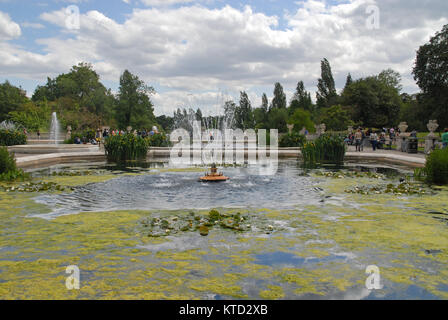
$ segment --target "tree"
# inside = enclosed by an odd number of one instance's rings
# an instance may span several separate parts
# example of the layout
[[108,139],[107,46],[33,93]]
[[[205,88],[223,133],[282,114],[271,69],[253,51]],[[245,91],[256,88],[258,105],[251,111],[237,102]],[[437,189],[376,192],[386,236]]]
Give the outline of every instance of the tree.
[[310,93],[305,90],[305,87],[303,81],[299,81],[296,88],[296,91],[292,99],[290,106],[290,114],[294,113],[296,109],[301,108],[310,112],[312,112],[313,108],[313,106]]
[[242,91],[241,93],[240,91],[240,100],[239,105],[236,109],[235,114],[235,121],[236,127],[241,129],[244,130],[248,129],[253,128],[255,127],[251,103],[246,92]]
[[[47,84],[44,86],[38,86],[35,91],[31,99],[36,103],[48,101],[55,102],[60,105],[59,100],[64,99],[64,108],[59,108],[58,111],[62,120],[71,125],[78,126],[77,121],[81,127],[86,125],[90,126],[92,121],[84,122],[79,122],[79,119],[73,118],[73,113],[77,113],[88,114],[87,119],[97,118],[95,128],[99,122],[111,122],[113,118],[113,112],[116,104],[116,100],[110,89],[108,90],[100,81],[100,77],[89,63],[81,63],[72,67],[69,73],[58,75],[55,79],[47,78]],[[66,101],[73,102],[67,105]]]
[[156,121],[159,125],[162,128],[158,128],[164,131],[168,132],[174,129],[174,121],[173,117],[171,117],[164,115],[160,115],[162,116],[156,117]]
[[338,96],[336,91],[334,78],[333,77],[331,67],[329,62],[325,57],[321,62],[321,77],[318,81],[318,85],[317,86],[318,90],[316,94],[318,108],[322,109],[334,105],[337,101]]
[[353,82],[353,80],[351,75],[350,73],[347,75],[346,82],[344,89],[351,85]]
[[153,88],[148,86],[135,75],[134,75],[127,70],[126,69],[120,78],[120,84],[118,98],[118,107],[116,111],[117,121],[120,127],[123,128],[130,126],[134,128],[150,128],[156,121],[153,112],[153,105],[149,97],[149,95],[155,92]]
[[236,124],[235,119],[237,107],[233,100],[229,100],[225,102],[224,107],[224,117],[226,121],[226,125],[225,123],[226,128],[230,129],[234,129],[236,128]]
[[275,83],[274,93],[274,97],[271,104],[271,109],[286,109],[287,105],[286,98],[283,88],[281,84],[277,82],[278,83]]
[[30,100],[26,96],[25,91],[18,87],[16,87],[10,84],[9,81],[6,81],[2,84],[0,84],[0,122],[4,121],[4,120],[8,119],[8,115],[10,111],[15,111],[23,104],[28,102]]
[[200,108],[198,108],[196,112],[196,120],[201,122],[203,117],[202,112]]
[[315,129],[313,121],[311,120],[311,116],[310,112],[303,109],[297,109],[291,117],[289,118],[288,123],[294,125],[293,130],[295,132],[300,132],[304,127],[310,132],[315,132]]
[[414,78],[422,91],[422,93],[418,99],[426,112],[428,119],[437,119],[442,127],[448,127],[448,37],[448,23],[438,32],[431,38],[429,42],[421,46],[418,50],[413,71]]
[[268,121],[266,130],[267,129],[277,129],[279,133],[285,133],[288,131],[287,127],[288,113],[287,109],[283,108],[279,109],[280,108],[271,108],[271,109],[268,114]]
[[354,125],[354,123],[351,119],[351,116],[349,111],[340,105],[336,105],[324,110],[321,120],[326,126],[327,130],[332,131],[343,131],[347,129],[349,125]]
[[399,93],[402,89],[401,80],[402,79],[400,73],[397,72],[391,69],[388,69],[384,70],[378,75],[378,79],[384,83],[388,86],[395,88]]
[[365,126],[379,128],[386,126],[393,126],[397,124],[399,114],[402,102],[396,88],[388,85],[377,76],[373,76],[364,79],[360,79],[354,82],[344,90],[343,97],[344,105],[350,107],[353,113],[352,119],[356,122],[361,123]]
[[267,96],[264,92],[262,98],[262,103],[260,107],[253,110],[255,124],[255,128],[258,129],[268,129],[268,118],[269,104]]

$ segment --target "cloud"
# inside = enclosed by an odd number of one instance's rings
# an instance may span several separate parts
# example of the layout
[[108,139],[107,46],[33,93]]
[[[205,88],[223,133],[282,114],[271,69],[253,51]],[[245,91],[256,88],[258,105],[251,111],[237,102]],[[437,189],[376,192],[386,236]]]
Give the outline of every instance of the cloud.
[[[308,0],[297,3],[297,9],[280,17],[256,11],[248,6],[239,9],[227,6],[217,9],[211,9],[193,4],[177,8],[164,6],[133,10],[121,24],[98,11],[90,11],[80,15],[80,30],[69,30],[65,28],[66,14],[64,9],[42,14],[41,19],[60,28],[61,34],[57,37],[36,40],[43,47],[46,53],[38,54],[0,41],[0,74],[19,77],[44,79],[66,71],[73,65],[83,61],[91,62],[103,79],[117,82],[121,72],[127,68],[149,84],[158,88],[159,94],[153,97],[156,104],[156,112],[170,113],[179,106],[187,105],[189,94],[195,95],[194,105],[212,111],[223,91],[238,100],[240,91],[244,90],[249,93],[254,107],[259,107],[263,90],[271,97],[275,81],[281,82],[290,97],[298,81],[303,80],[309,91],[314,91],[320,74],[320,60],[325,57],[329,59],[339,88],[343,87],[348,71],[355,77],[369,76],[390,67],[402,73],[405,90],[412,92],[418,90],[410,74],[417,49],[448,21],[443,12],[448,12],[448,2],[436,0],[430,6],[421,4],[417,1],[381,0],[357,0],[331,5],[322,1]],[[376,5],[380,11],[380,28],[371,30],[366,27],[366,9],[368,5]]]
[[22,24],[21,22],[21,26],[25,28],[40,29],[46,28],[45,27],[45,26],[39,23],[33,23],[27,22],[23,22]]
[[186,4],[191,3],[196,1],[194,0],[141,0],[142,3],[148,6],[168,6],[178,4]]
[[11,19],[9,15],[0,11],[0,40],[8,40],[20,37],[21,35],[21,29],[19,25],[13,21]]

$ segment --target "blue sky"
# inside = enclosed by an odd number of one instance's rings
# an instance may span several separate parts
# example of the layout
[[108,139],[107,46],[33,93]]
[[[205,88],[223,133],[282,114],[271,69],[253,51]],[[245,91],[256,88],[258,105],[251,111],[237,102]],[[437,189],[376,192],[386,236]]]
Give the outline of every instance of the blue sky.
[[[357,78],[376,74],[389,67],[402,74],[404,91],[412,93],[418,91],[411,73],[416,50],[447,23],[448,0],[421,1],[413,0],[358,0],[336,1],[314,0],[295,1],[259,0],[242,1],[228,0],[119,0],[111,1],[89,0],[0,0],[0,81],[8,80],[23,87],[30,95],[38,84],[45,84],[47,76],[53,77],[69,70],[71,66],[83,61],[91,62],[106,86],[117,91],[119,75],[127,68],[157,89],[157,94],[153,97],[156,107],[156,114],[169,114],[178,106],[200,106],[206,113],[216,113],[222,101],[228,98],[238,99],[240,90],[247,91],[254,107],[259,106],[263,91],[271,97],[275,81],[281,82],[290,99],[298,81],[303,80],[307,88],[314,96],[322,58],[326,57],[331,63],[337,86],[341,90],[348,72]],[[70,5],[78,6],[80,13],[80,30],[68,30],[65,25],[65,8]],[[365,27],[371,17],[366,11],[369,6],[377,7],[379,26],[373,29]]]

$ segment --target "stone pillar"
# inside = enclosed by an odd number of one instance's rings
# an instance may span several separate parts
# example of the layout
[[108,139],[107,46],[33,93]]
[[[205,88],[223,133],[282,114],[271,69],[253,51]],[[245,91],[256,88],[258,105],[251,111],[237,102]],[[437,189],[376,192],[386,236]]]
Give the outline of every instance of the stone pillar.
[[294,127],[294,125],[292,124],[287,124],[287,126],[289,134],[291,134]]
[[425,139],[425,154],[428,154],[435,149],[436,142],[438,141],[438,137],[434,134],[435,131],[439,126],[437,122],[437,120],[430,120],[428,124],[427,123],[427,127],[430,132],[426,138]]
[[398,127],[400,131],[400,135],[398,138],[396,142],[397,144],[397,151],[400,151],[405,152],[406,146],[406,138],[405,133],[408,127],[407,123],[405,122],[401,122]]
[[67,126],[66,140],[67,140],[71,139],[72,129],[72,127],[71,126]]

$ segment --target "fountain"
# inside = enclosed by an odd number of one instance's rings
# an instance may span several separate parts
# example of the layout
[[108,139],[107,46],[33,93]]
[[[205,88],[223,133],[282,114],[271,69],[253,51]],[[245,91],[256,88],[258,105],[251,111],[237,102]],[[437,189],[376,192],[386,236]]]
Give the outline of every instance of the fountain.
[[58,143],[60,129],[60,125],[58,120],[56,112],[53,112],[52,117],[50,131],[50,141],[55,144],[57,145],[59,142]]
[[220,182],[229,180],[230,179],[222,174],[224,173],[218,173],[217,170],[216,164],[213,163],[211,167],[210,173],[207,172],[205,176],[201,177],[200,177],[199,181],[202,182]]

